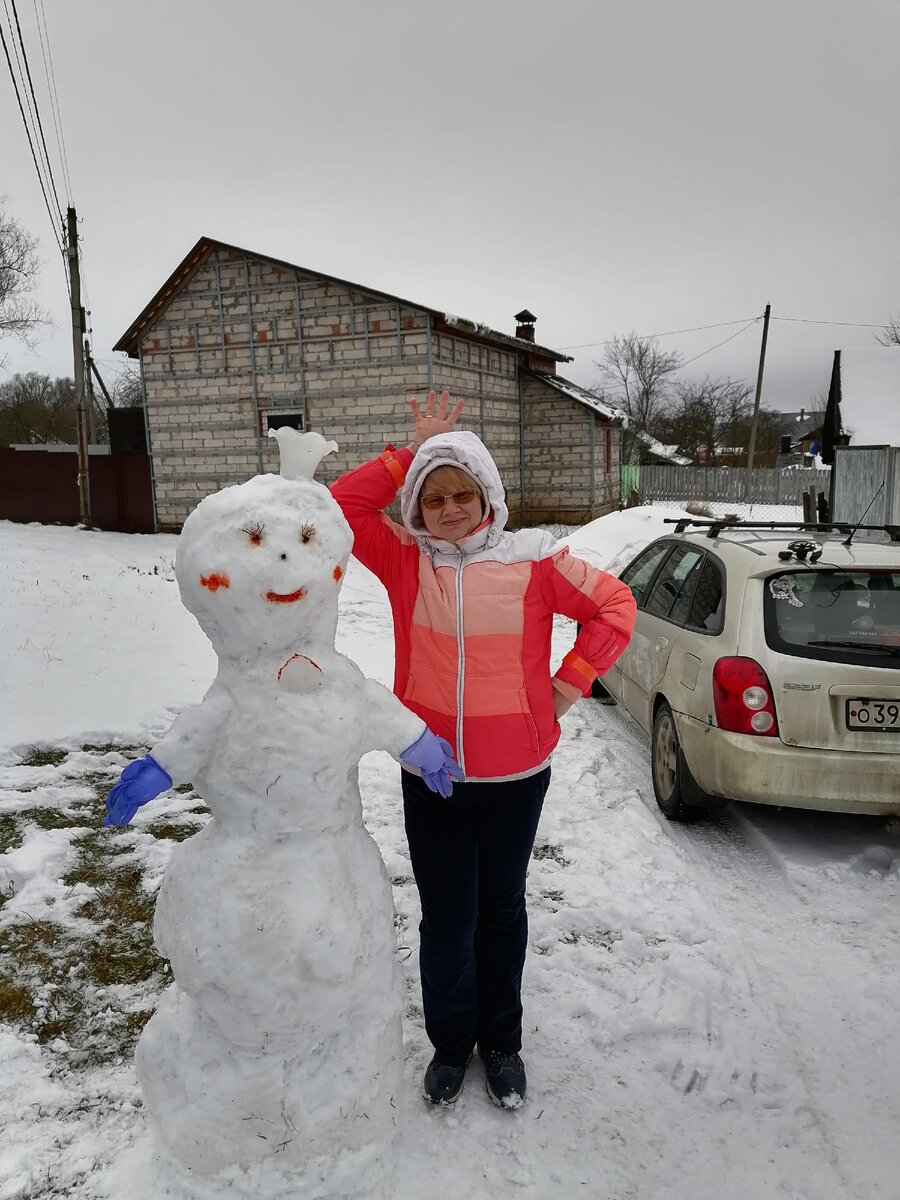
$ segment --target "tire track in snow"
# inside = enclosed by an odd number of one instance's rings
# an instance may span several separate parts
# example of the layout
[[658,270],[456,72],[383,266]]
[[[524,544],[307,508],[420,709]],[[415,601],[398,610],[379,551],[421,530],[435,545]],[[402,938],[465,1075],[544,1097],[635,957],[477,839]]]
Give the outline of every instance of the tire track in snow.
[[[875,1006],[887,1001],[882,1028],[896,1030],[899,1013],[897,973],[890,956],[873,953],[873,937],[851,936],[866,919],[850,924],[834,919],[846,894],[823,870],[816,886],[797,886],[786,861],[768,839],[755,830],[752,809],[734,808],[715,813],[703,824],[683,827],[670,822],[659,811],[651,788],[648,740],[620,710],[596,706],[587,719],[600,738],[613,739],[614,752],[639,782],[635,789],[658,826],[697,871],[701,889],[713,895],[721,910],[718,940],[745,979],[733,994],[756,1003],[762,995],[775,1023],[770,1040],[801,1083],[808,1099],[807,1115],[818,1131],[844,1196],[900,1195],[892,1181],[897,1171],[891,1163],[897,1114],[896,1080],[900,1067],[900,1037],[887,1035],[877,1044],[853,1035],[854,1018],[861,1018],[862,1029],[871,1029]],[[876,924],[900,891],[890,879],[878,900],[861,906]],[[884,958],[885,968],[873,984],[873,967]],[[687,1091],[695,1090],[701,1083],[689,1073]]]

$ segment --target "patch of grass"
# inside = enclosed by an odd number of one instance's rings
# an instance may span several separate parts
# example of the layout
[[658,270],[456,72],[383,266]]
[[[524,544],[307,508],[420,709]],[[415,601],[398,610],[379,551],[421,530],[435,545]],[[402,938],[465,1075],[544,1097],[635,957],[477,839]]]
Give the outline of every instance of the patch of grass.
[[6,980],[0,979],[0,1018],[9,1023],[21,1024],[32,1019],[35,1013],[35,1009],[29,991],[22,985]]
[[69,752],[60,748],[31,746],[22,760],[22,765],[29,766],[58,766],[67,756]]
[[27,811],[27,820],[45,829],[77,828],[87,823],[83,815],[75,813],[67,809],[60,810],[48,807],[40,807]]
[[195,835],[202,828],[201,824],[166,822],[160,821],[147,826],[146,829],[156,838],[181,842]]
[[569,861],[564,856],[560,848],[550,843],[536,843],[532,851],[532,857],[539,860],[552,860],[564,867],[569,865]]
[[102,755],[113,752],[125,754],[135,753],[139,755],[144,751],[144,747],[129,744],[115,743],[109,743],[97,744],[87,743],[82,745],[81,750],[84,752]]
[[6,853],[20,845],[22,840],[19,820],[11,814],[1,814],[0,819],[0,853]]
[[73,839],[72,845],[76,853],[76,860],[62,877],[62,882],[68,887],[73,887],[77,884],[84,883],[90,887],[99,889],[107,883],[110,872],[108,839],[101,830],[93,831]]

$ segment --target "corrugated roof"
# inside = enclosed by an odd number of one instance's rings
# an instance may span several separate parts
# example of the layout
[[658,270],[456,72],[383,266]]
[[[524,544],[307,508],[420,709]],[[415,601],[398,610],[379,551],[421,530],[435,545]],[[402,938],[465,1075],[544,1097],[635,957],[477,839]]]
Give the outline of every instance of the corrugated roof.
[[464,318],[364,285],[241,247],[203,236],[180,263],[114,346],[114,350],[123,351],[132,357],[137,357],[138,346],[145,330],[156,321],[175,296],[185,285],[190,276],[213,249],[220,248],[272,263],[290,270],[305,272],[320,278],[327,279],[352,289],[429,313],[450,330],[456,330],[468,337],[512,348],[525,353],[557,362],[570,362],[571,357],[544,346],[494,330],[487,325]]

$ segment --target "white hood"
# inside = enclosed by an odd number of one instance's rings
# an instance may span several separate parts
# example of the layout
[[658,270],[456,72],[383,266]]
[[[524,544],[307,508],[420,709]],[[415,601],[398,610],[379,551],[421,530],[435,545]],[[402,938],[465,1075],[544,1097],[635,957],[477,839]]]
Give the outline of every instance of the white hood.
[[504,528],[508,517],[503,485],[495,463],[482,441],[471,431],[460,431],[437,435],[428,439],[416,453],[400,494],[401,515],[406,528],[417,537],[428,536],[419,510],[418,497],[426,476],[439,466],[454,466],[462,468],[474,478],[486,499],[488,508],[493,512],[492,531],[500,533]]

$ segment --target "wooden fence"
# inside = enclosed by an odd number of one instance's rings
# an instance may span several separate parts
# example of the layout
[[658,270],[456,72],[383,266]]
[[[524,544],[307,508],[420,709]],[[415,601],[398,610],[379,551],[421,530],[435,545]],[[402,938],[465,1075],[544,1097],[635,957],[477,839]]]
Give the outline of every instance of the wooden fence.
[[[77,477],[77,457],[74,451],[15,450],[4,448],[0,450],[0,518],[17,522],[34,522],[76,525],[79,521],[79,497]],[[89,484],[93,523],[98,529],[135,533],[154,533],[153,499],[148,456],[138,454],[91,454],[89,461]]]
[[752,485],[748,495],[746,469],[741,467],[707,467],[667,465],[622,466],[622,496],[626,499],[635,489],[644,501],[678,501],[748,502],[773,505],[801,505],[803,493],[813,486],[827,494],[830,486],[830,469],[798,468],[757,468],[752,471]]

